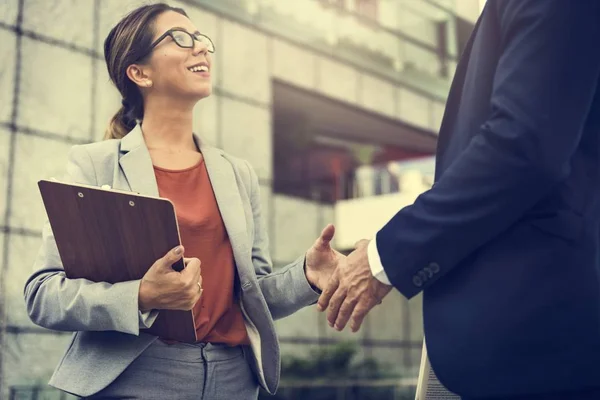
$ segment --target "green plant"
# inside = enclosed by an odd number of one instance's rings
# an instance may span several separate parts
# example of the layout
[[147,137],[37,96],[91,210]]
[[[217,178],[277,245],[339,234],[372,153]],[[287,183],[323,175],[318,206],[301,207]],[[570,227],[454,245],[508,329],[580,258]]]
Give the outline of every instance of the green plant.
[[384,371],[390,371],[390,368],[371,358],[358,362],[353,362],[358,350],[356,343],[350,342],[341,342],[330,347],[310,351],[307,357],[301,358],[294,356],[284,356],[282,360],[282,378],[285,380],[311,380],[320,379],[327,380],[338,379],[342,380],[353,379],[380,379],[390,376]]
[[346,377],[353,357],[356,353],[356,346],[352,343],[341,343],[330,348],[315,350],[310,351],[308,357],[304,358],[300,358],[293,356],[287,356],[282,358],[282,377],[285,379],[302,379],[335,378]]

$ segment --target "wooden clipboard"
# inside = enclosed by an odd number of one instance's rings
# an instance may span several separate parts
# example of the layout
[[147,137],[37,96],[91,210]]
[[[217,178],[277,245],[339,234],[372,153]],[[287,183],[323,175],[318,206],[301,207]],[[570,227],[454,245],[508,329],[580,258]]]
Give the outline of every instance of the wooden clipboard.
[[[174,205],[167,199],[140,195],[135,193],[115,190],[109,188],[65,183],[54,180],[39,180],[38,185],[67,278],[83,278],[96,282],[114,283],[140,279],[154,262],[181,243]],[[143,331],[163,338],[190,343],[196,342],[196,336],[193,313],[191,311],[161,310],[152,327]],[[172,267],[180,271],[185,266],[182,259]]]

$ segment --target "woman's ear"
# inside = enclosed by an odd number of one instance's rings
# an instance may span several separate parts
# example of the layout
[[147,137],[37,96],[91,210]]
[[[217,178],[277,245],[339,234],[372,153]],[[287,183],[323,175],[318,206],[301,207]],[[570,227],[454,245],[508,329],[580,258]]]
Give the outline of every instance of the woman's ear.
[[130,80],[140,87],[151,87],[153,83],[148,73],[144,67],[136,64],[133,64],[127,67],[126,73]]

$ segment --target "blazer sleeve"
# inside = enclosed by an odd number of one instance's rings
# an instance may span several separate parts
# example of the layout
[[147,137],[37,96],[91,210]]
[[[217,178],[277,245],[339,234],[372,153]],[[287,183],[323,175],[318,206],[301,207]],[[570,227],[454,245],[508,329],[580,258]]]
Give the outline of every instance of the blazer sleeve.
[[313,290],[305,275],[305,254],[293,262],[275,272],[272,271],[272,263],[269,251],[269,241],[265,222],[261,210],[261,206],[258,177],[250,164],[245,162],[249,172],[251,189],[250,195],[254,224],[254,241],[252,245],[252,260],[259,284],[273,319],[279,319],[290,315],[302,308],[318,301],[319,294]]
[[[138,309],[138,295],[140,280],[112,284],[104,283],[97,283],[84,279],[70,279],[66,277],[50,224],[46,221],[43,231],[42,243],[34,267],[35,271],[25,284],[24,295],[29,318],[36,324],[49,329],[64,331],[116,331],[137,335],[141,329],[150,327],[156,318],[158,311],[141,314]],[[93,163],[84,146],[74,146],[69,153],[66,177],[62,180],[67,182],[97,185]]]
[[[376,235],[377,249],[387,275],[394,286],[408,298],[433,284],[466,257],[517,222],[530,209],[570,174],[570,162],[580,142],[586,119],[590,111],[600,75],[600,52],[596,49],[600,34],[600,2],[590,0],[574,1],[552,0],[508,0],[489,2],[498,20],[503,49],[494,75],[490,115],[465,150],[444,172],[432,188],[418,197],[414,204],[399,211]],[[423,282],[422,275],[432,278]]]

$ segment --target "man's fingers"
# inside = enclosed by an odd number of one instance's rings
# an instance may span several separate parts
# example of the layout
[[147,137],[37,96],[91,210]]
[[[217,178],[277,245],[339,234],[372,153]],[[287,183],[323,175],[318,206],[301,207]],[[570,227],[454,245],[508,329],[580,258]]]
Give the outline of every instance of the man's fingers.
[[328,282],[327,286],[320,296],[318,300],[317,307],[318,311],[323,311],[327,309],[331,298],[338,288],[339,286],[339,273],[337,269],[336,269],[330,278]]
[[345,328],[346,324],[353,313],[357,304],[359,299],[355,297],[348,295],[342,304],[334,324],[335,329],[341,331]]
[[345,287],[341,286],[336,290],[329,303],[327,310],[327,319],[331,328],[335,325],[341,306],[346,299],[347,291]]
[[365,301],[360,301],[355,308],[350,319],[350,328],[352,332],[356,333],[360,328],[365,318],[368,313],[376,304],[371,301]]

